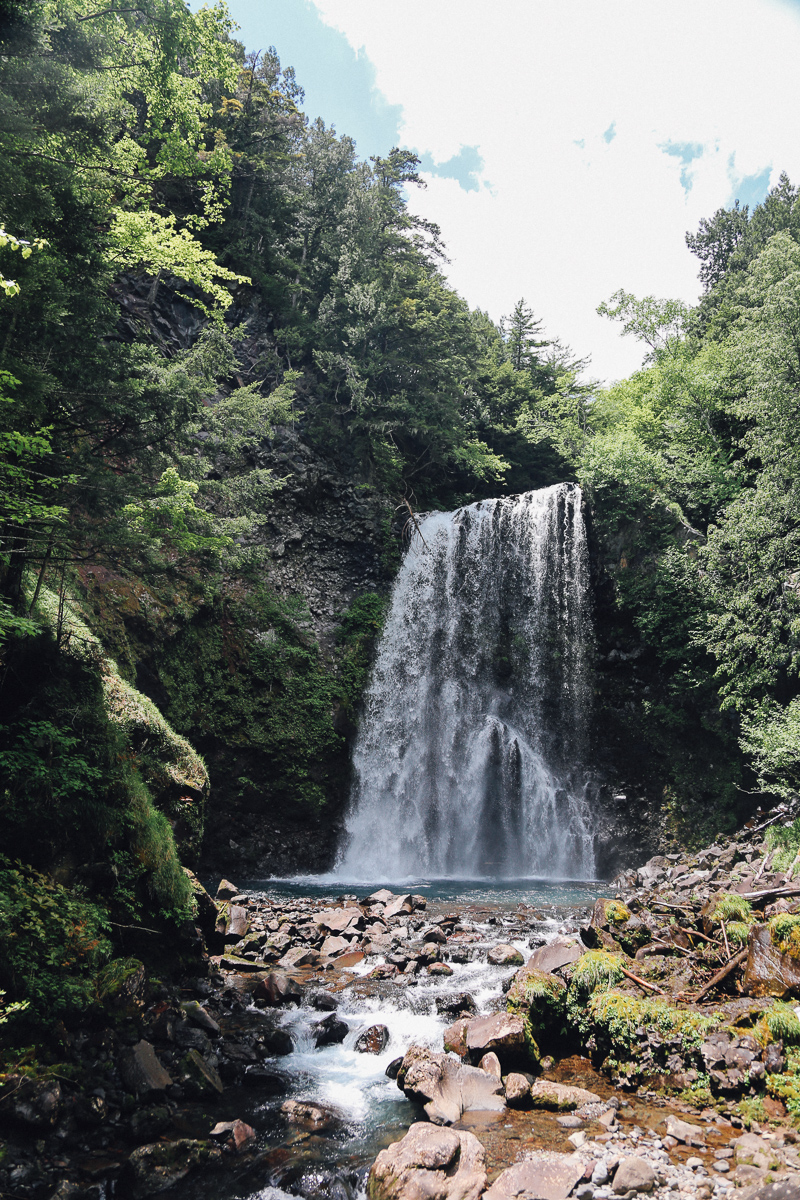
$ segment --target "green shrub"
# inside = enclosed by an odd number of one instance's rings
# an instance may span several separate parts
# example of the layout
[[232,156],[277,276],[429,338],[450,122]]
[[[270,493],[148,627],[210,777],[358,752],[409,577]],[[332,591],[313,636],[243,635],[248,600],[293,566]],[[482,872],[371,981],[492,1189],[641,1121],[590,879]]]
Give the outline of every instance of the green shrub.
[[585,997],[599,989],[607,990],[623,978],[621,967],[620,956],[601,950],[591,950],[582,955],[573,966],[569,989],[571,997]]
[[734,921],[732,922],[748,923],[752,922],[752,907],[749,901],[734,893],[720,893],[713,899],[713,907],[708,917],[711,925],[719,925],[723,922]]
[[108,916],[102,908],[29,867],[0,858],[0,971],[4,982],[17,999],[29,1003],[32,1016],[41,1023],[84,1010],[96,1000],[96,974],[110,953]]
[[[773,870],[787,872],[792,867],[800,849],[800,817],[789,826],[775,825],[766,830],[765,841],[768,848],[777,851],[773,857]],[[800,705],[795,706],[800,712]]]

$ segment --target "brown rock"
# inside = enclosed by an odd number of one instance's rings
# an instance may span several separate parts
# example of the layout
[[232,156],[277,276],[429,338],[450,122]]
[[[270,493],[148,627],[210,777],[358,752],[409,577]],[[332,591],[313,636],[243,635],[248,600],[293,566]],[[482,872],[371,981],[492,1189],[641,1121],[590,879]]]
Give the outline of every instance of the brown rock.
[[513,945],[500,943],[492,947],[487,954],[487,962],[493,965],[506,966],[521,965],[524,960],[522,955]]
[[215,1098],[223,1093],[224,1088],[218,1072],[194,1049],[190,1049],[181,1061],[182,1075],[182,1083],[192,1095],[198,1098]]
[[637,1156],[629,1156],[622,1159],[614,1175],[612,1187],[615,1194],[621,1195],[631,1191],[636,1192],[650,1192],[658,1185],[658,1177],[654,1169],[648,1161]]
[[698,1147],[705,1146],[706,1142],[705,1130],[693,1124],[684,1121],[670,1113],[665,1120],[667,1135],[679,1142]]
[[502,1073],[501,1069],[501,1065],[496,1054],[489,1052],[481,1059],[478,1065],[483,1070],[497,1078],[501,1078]]
[[225,933],[226,941],[238,941],[246,936],[249,926],[249,915],[246,909],[240,906],[231,903],[228,910],[228,918],[226,931]]
[[566,965],[577,960],[585,951],[585,947],[577,940],[560,935],[551,942],[537,949],[527,963],[527,967],[547,973],[551,973]]
[[485,1151],[475,1136],[467,1131],[457,1131],[439,1128],[426,1123],[417,1123],[412,1125],[404,1138],[380,1152],[369,1173],[367,1191],[370,1200],[479,1200],[486,1183]]
[[748,952],[743,983],[745,993],[754,996],[770,996],[781,998],[800,994],[800,961],[789,954],[782,954],[772,943],[768,926],[762,925],[751,927],[748,938]]
[[281,1107],[281,1111],[291,1124],[317,1132],[323,1129],[329,1128],[336,1124],[340,1118],[333,1110],[317,1104],[292,1100],[286,1100]]
[[367,1028],[357,1039],[355,1043],[355,1050],[362,1053],[380,1054],[385,1050],[390,1038],[389,1030],[384,1024],[378,1024]]
[[174,1082],[159,1060],[151,1043],[141,1040],[130,1050],[122,1055],[118,1064],[120,1074],[127,1088],[139,1097],[154,1092],[163,1091]]
[[283,974],[272,972],[267,976],[259,980],[252,992],[254,999],[262,1000],[271,1006],[276,1006],[293,1001],[300,1001],[303,992],[297,981]]
[[414,904],[413,897],[410,895],[399,896],[387,904],[383,916],[384,920],[388,920],[392,916],[400,915],[402,913],[411,914],[414,910]]
[[247,1149],[255,1142],[256,1136],[255,1130],[239,1118],[233,1121],[217,1123],[211,1131],[210,1136],[214,1138],[224,1138],[233,1142],[233,1147],[238,1154]]
[[534,1107],[557,1110],[576,1108],[584,1104],[601,1102],[600,1096],[585,1089],[562,1084],[551,1080],[537,1079],[530,1087],[531,1102]]
[[467,1057],[468,1051],[466,1039],[466,1032],[469,1018],[458,1018],[452,1025],[445,1030],[443,1037],[444,1050],[457,1054],[462,1059]]
[[350,941],[342,936],[327,936],[320,947],[319,952],[322,957],[336,957],[350,950]]
[[235,896],[240,895],[240,889],[226,879],[222,879],[219,884],[216,894],[217,901],[230,901]]
[[368,905],[382,904],[385,905],[391,902],[394,898],[394,894],[387,889],[380,889],[372,894],[363,902]]
[[561,1155],[539,1151],[531,1158],[513,1165],[502,1172],[484,1195],[484,1200],[565,1200],[583,1175],[583,1163],[573,1160],[572,1155]]
[[505,1013],[495,1013],[487,1016],[468,1019],[466,1023],[466,1044],[471,1058],[478,1062],[488,1051],[494,1051],[502,1064],[527,1054],[524,1032],[524,1020],[520,1017]]
[[342,934],[346,929],[363,930],[365,923],[363,915],[360,909],[355,907],[325,910],[315,915],[315,924],[332,934]]
[[291,948],[279,961],[278,965],[286,970],[291,970],[299,967],[316,965],[319,961],[320,955],[314,948],[305,946]]
[[505,1077],[505,1089],[506,1101],[509,1107],[519,1108],[530,1106],[530,1096],[531,1082],[529,1078],[521,1073],[511,1073]]

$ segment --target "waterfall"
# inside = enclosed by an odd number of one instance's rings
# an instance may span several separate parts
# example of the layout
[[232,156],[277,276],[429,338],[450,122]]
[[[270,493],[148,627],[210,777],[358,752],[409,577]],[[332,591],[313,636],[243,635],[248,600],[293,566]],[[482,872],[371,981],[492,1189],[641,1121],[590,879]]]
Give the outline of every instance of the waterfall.
[[368,687],[353,754],[353,786],[345,839],[336,873],[342,879],[392,880],[423,875],[463,878],[590,878],[595,874],[588,772],[585,766],[585,731],[591,693],[587,547],[578,486],[562,484],[513,497],[479,502],[450,513],[432,513],[419,522],[394,586],[390,609]]

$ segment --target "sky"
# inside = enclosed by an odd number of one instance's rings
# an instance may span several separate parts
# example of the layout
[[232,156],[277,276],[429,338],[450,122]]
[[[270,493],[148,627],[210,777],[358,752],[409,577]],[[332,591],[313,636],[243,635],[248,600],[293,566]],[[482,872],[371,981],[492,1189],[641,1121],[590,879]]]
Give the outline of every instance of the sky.
[[592,360],[587,374],[606,382],[627,376],[641,364],[643,349],[594,310],[617,289],[696,303],[698,263],[685,246],[685,233],[722,206],[759,203],[783,170],[800,183],[800,0],[502,0],[227,0],[248,50],[275,46],[284,66],[293,66],[305,94],[304,111],[354,138],[361,158],[383,154],[398,144],[418,153],[427,187],[409,191],[410,208],[441,226],[448,253],[447,277],[464,299],[499,320],[523,296],[547,330]]

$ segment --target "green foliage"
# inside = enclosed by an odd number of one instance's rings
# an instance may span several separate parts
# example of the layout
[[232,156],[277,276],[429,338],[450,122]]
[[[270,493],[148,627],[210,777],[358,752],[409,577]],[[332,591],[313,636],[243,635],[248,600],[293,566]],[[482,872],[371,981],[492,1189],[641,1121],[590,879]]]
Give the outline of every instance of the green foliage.
[[342,703],[349,715],[353,716],[367,682],[375,646],[382,630],[388,608],[388,597],[372,593],[365,593],[355,599],[349,609],[343,614],[337,632],[340,654],[338,668],[338,679]]
[[771,1074],[766,1077],[767,1090],[771,1096],[783,1100],[790,1115],[797,1119],[800,1115],[800,1050],[796,1045],[789,1048],[787,1052],[787,1064],[784,1072],[777,1074]]
[[46,1022],[82,1011],[95,1000],[95,976],[110,952],[108,917],[102,908],[28,867],[0,857],[0,940],[3,980],[17,998],[29,1002],[31,1014],[39,1021]]
[[569,986],[571,1000],[573,996],[583,999],[599,990],[608,990],[622,979],[620,956],[601,950],[590,950],[581,956],[573,966]]
[[752,922],[738,921],[734,920],[726,924],[726,934],[729,942],[732,946],[743,947],[747,942]]
[[771,917],[768,923],[771,941],[781,953],[790,955],[795,958],[800,959],[800,915],[784,913]]
[[730,921],[748,924],[752,922],[752,907],[751,903],[738,894],[722,892],[714,898],[713,907],[707,918],[713,926]]
[[525,1023],[526,1040],[538,1056],[538,1048],[543,1045],[549,1048],[567,1033],[566,1023],[567,1015],[566,1005],[567,989],[561,980],[544,972],[532,969],[523,969],[514,980],[507,996],[507,1006],[509,1011],[522,1017]]
[[800,1047],[800,1020],[792,1004],[776,1001],[764,1011],[761,1019],[765,1028],[766,1041],[783,1041],[785,1046]]
[[790,825],[775,824],[765,832],[765,840],[768,847],[776,852],[773,862],[776,870],[787,871],[793,866],[800,851],[800,817]]

